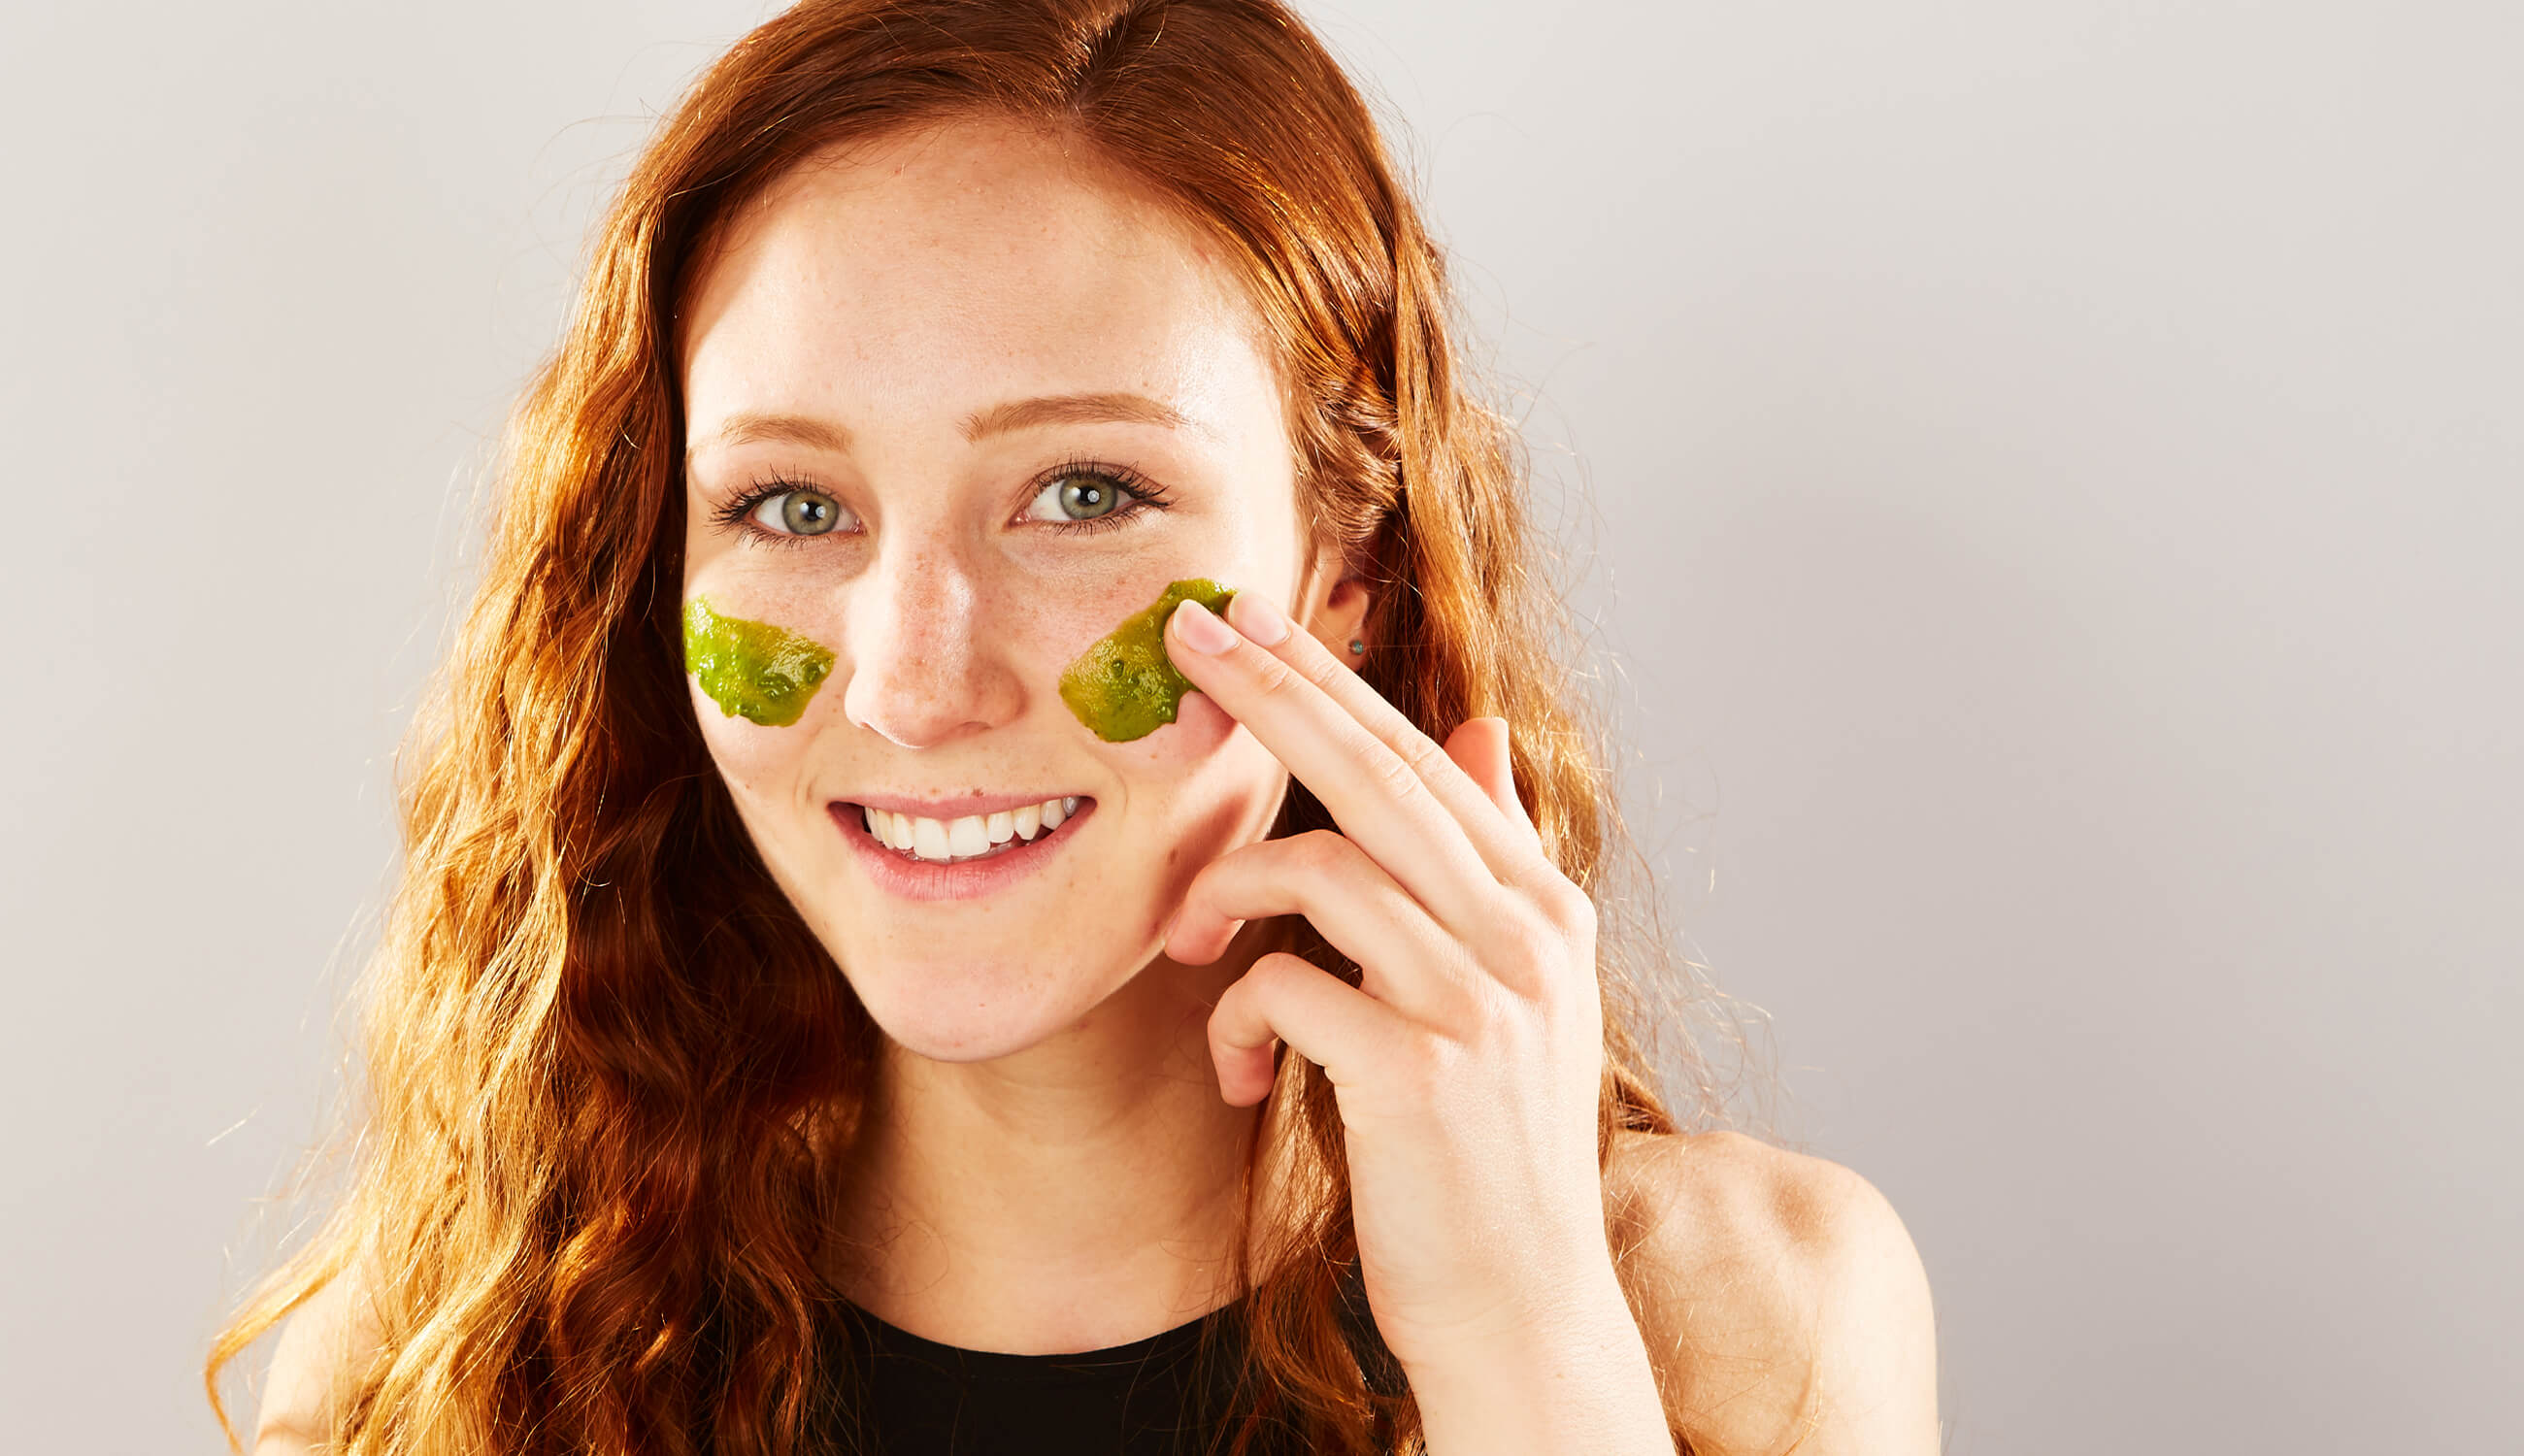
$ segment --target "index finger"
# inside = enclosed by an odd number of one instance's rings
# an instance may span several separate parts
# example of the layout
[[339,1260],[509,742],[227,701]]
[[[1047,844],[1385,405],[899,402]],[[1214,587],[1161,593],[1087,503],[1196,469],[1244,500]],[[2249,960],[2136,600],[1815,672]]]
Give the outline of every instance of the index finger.
[[1521,840],[1488,796],[1446,752],[1307,633],[1295,630],[1272,603],[1240,591],[1226,613],[1233,625],[1218,652],[1204,651],[1201,629],[1221,624],[1195,602],[1177,608],[1167,623],[1169,655],[1186,676],[1232,717],[1246,726],[1324,804],[1343,830],[1441,921],[1461,931],[1479,930],[1495,916],[1491,898],[1499,884],[1524,884],[1541,859],[1537,849]]
[[[1239,591],[1225,609],[1232,624],[1286,630],[1287,636],[1271,651],[1320,689],[1419,773],[1426,787],[1454,817],[1500,884],[1523,885],[1536,872],[1558,878],[1559,871],[1542,852],[1540,840],[1508,776],[1495,796],[1449,748],[1438,743],[1310,633],[1293,630],[1280,607],[1268,598]],[[1508,754],[1511,730],[1506,718],[1495,717],[1501,757]],[[1249,598],[1240,609],[1236,601]]]

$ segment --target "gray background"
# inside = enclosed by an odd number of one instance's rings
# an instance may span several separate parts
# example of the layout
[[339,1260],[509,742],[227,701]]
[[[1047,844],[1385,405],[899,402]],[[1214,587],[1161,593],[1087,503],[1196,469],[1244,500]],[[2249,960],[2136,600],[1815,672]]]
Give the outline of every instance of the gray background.
[[[1771,1020],[1780,1136],[1859,1168],[1907,1215],[1938,1293],[1950,1450],[1962,1452],[2509,1450],[2519,1285],[2517,1025],[2524,405],[2524,24],[2504,5],[1930,0],[1553,6],[1323,2],[1306,9],[1413,130],[1434,212],[1579,550],[1601,547],[1581,601],[1624,668],[1611,682],[1636,752],[1628,795],[1696,959]],[[474,479],[506,402],[560,321],[582,229],[653,116],[706,58],[766,12],[758,3],[158,4],[13,10],[0,45],[8,510],[6,763],[0,1398],[12,1450],[178,1451],[211,1441],[193,1368],[220,1308],[279,1234],[252,1212],[314,1135],[344,1041],[334,1009],[389,882],[389,756],[467,568]]]

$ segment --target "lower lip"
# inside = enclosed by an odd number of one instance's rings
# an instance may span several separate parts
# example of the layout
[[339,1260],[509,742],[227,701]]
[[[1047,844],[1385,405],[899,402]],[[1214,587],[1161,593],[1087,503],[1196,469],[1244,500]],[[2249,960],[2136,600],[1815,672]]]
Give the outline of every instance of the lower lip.
[[952,863],[919,861],[876,840],[866,827],[862,808],[854,803],[834,803],[828,807],[836,823],[873,881],[882,889],[905,899],[926,901],[975,898],[993,894],[1041,869],[1069,841],[1075,828],[1091,816],[1096,803],[1091,799],[1082,799],[1077,811],[1065,817],[1056,829],[1015,849],[985,858]]

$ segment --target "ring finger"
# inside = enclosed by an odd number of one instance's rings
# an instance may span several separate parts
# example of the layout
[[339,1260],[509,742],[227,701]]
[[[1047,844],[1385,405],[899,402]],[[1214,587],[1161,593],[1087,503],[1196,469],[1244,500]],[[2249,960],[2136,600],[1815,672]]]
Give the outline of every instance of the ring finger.
[[1394,879],[1344,836],[1322,830],[1239,849],[1214,861],[1195,877],[1166,937],[1165,954],[1183,964],[1207,964],[1225,952],[1240,923],[1278,915],[1302,914],[1333,947],[1362,967],[1361,991],[1415,1020],[1437,1022],[1469,972],[1459,946]]

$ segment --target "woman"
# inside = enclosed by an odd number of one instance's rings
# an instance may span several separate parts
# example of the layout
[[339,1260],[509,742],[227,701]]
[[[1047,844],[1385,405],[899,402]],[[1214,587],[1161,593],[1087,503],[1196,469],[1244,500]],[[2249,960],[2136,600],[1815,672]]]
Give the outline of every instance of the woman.
[[[1355,92],[1295,18],[1268,0],[837,0],[775,18],[722,58],[661,128],[604,223],[578,316],[513,422],[492,552],[406,795],[409,865],[372,988],[369,1107],[355,1185],[332,1226],[239,1315],[210,1373],[287,1317],[261,1407],[257,1449],[407,1452],[951,1450],[1932,1451],[1936,1438],[1927,1290],[1900,1221],[1855,1175],[1723,1134],[1684,1135],[1650,1085],[1630,998],[1595,932],[1608,820],[1551,657],[1508,430],[1459,386],[1440,267]],[[1113,735],[1060,691],[1066,668],[1182,581],[1223,586],[1149,621],[1190,691],[1154,732]]]

